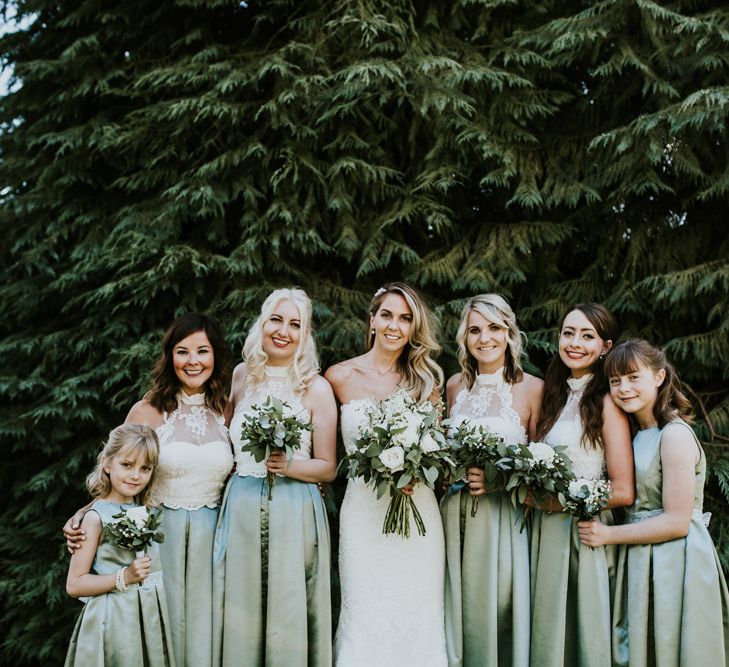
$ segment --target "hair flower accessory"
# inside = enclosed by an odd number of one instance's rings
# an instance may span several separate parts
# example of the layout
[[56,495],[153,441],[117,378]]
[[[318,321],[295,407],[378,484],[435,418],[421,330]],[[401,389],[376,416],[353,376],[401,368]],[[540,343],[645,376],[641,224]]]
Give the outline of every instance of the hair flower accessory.
[[379,287],[376,291],[373,296],[373,300],[376,299],[387,291],[384,287]]

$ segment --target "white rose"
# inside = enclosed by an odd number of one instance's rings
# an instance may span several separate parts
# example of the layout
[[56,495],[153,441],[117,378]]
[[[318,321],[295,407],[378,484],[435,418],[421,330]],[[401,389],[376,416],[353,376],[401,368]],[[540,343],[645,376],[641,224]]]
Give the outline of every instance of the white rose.
[[535,463],[541,462],[548,464],[552,462],[555,456],[554,449],[545,443],[539,442],[531,442],[528,446]]
[[575,496],[581,492],[583,485],[588,484],[588,480],[584,479],[579,479],[570,482],[568,489],[570,495]]
[[394,446],[384,450],[379,456],[381,461],[390,471],[395,472],[402,470],[404,467],[405,454],[403,448],[398,446]]
[[126,511],[127,518],[131,520],[139,530],[143,529],[147,521],[148,517],[148,511],[146,507],[142,506],[130,508]]
[[426,453],[437,451],[440,449],[440,444],[435,440],[430,433],[425,433],[421,439],[420,444],[421,449]]

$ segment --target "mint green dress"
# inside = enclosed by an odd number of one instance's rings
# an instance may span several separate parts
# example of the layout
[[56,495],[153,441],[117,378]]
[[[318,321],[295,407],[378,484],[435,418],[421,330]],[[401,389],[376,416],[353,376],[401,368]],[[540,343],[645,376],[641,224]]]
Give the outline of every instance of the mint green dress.
[[[526,667],[529,663],[530,633],[530,588],[529,543],[527,530],[520,531],[519,513],[513,506],[508,495],[497,491],[480,496],[476,516],[471,516],[471,497],[464,484],[453,484],[441,504],[446,546],[446,577],[445,600],[446,642],[450,667]],[[454,427],[464,420],[489,429],[510,444],[526,443],[527,435],[519,416],[512,407],[513,399],[510,384],[503,380],[503,368],[494,373],[478,375],[472,389],[459,392],[449,414]]]
[[[65,662],[65,667],[174,667],[175,663],[170,633],[170,626],[164,590],[158,545],[154,542],[146,551],[151,558],[151,573],[140,585],[130,585],[126,592],[114,591],[85,599],[85,604],[74,629]],[[101,575],[114,574],[122,567],[129,565],[136,557],[132,551],[119,548],[113,542],[102,537],[90,572]],[[98,514],[104,526],[113,521],[112,516],[132,506],[97,500],[90,509]]]
[[[588,548],[580,543],[577,524],[568,513],[536,510],[532,524],[531,547],[532,615],[531,664],[536,667],[611,667],[611,608],[613,580],[617,549],[613,547]],[[605,475],[605,460],[602,448],[585,446],[580,442],[583,430],[579,414],[579,404],[584,388],[591,376],[587,375],[578,380],[568,379],[570,390],[567,401],[557,421],[544,439],[551,446],[563,445],[572,462],[575,475],[579,478],[595,479]],[[611,512],[602,512],[600,519],[604,521],[611,517]]]
[[[242,452],[241,424],[252,405],[261,405],[270,394],[288,403],[294,415],[304,409],[288,376],[288,368],[266,367],[266,377],[261,383],[249,384],[233,415],[230,431],[235,450],[236,469],[226,488],[215,538],[213,563],[214,577],[214,646],[213,665],[228,667],[250,666],[283,667],[330,667],[332,662],[332,630],[330,584],[330,540],[327,516],[317,485],[282,476],[277,477],[269,502],[265,462],[257,463],[248,452]],[[311,432],[302,432],[301,448],[294,453],[294,459],[308,459],[311,455]]]
[[660,452],[661,436],[666,429],[684,429],[688,432],[687,443],[693,440],[699,448],[700,458],[695,470],[694,510],[686,537],[655,544],[622,545],[618,562],[613,636],[615,664],[636,667],[724,667],[729,659],[729,593],[716,551],[702,516],[703,497],[706,469],[705,455],[690,427],[678,419],[661,428],[654,427],[638,432],[633,441],[636,484],[636,501],[627,514],[627,522],[635,522],[662,513],[662,464]]

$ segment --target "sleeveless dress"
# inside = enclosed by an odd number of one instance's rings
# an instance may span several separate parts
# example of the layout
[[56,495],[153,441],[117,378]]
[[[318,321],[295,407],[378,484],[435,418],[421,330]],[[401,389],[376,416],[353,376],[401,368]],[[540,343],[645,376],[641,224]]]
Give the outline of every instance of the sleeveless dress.
[[164,424],[157,428],[160,444],[160,454],[150,501],[163,507],[161,527],[166,539],[160,546],[174,654],[178,667],[205,667],[212,664],[212,554],[215,529],[223,486],[232,468],[233,458],[224,418],[207,407],[203,393],[188,396],[182,390],[178,394],[178,407],[170,414],[164,413]]
[[[443,667],[447,664],[444,624],[444,575],[445,559],[443,530],[437,502],[433,491],[423,484],[416,484],[413,498],[425,524],[426,536],[420,536],[412,522],[410,539],[395,534],[383,535],[382,529],[389,498],[387,492],[378,500],[374,491],[361,478],[349,479],[340,513],[339,571],[341,590],[341,608],[335,643],[335,664],[341,667]],[[372,399],[358,399],[341,406],[341,428],[345,449],[351,451],[366,418],[365,409]]]
[[[264,380],[259,383],[249,383],[242,398],[236,406],[230,429],[235,451],[236,469],[226,488],[215,540],[214,559],[214,590],[215,608],[223,613],[215,615],[215,665],[285,667],[331,665],[330,539],[326,511],[317,485],[282,476],[277,476],[272,501],[268,501],[268,486],[265,460],[258,464],[250,453],[241,451],[242,421],[253,405],[261,405],[269,394],[288,403],[293,415],[305,410],[289,378],[288,367],[266,367]],[[311,432],[305,431],[301,437],[301,448],[292,455],[297,460],[311,459]]]
[[729,592],[715,548],[702,517],[703,491],[706,474],[706,461],[704,453],[690,427],[680,419],[662,428],[648,428],[637,433],[633,442],[636,484],[636,501],[627,511],[627,522],[636,522],[662,512],[662,466],[660,452],[661,437],[666,428],[680,428],[689,430],[700,451],[700,459],[695,469],[694,508],[687,536],[656,544],[621,545],[618,563],[613,635],[615,664],[633,667],[722,667],[729,664]]
[[[609,667],[611,660],[610,636],[611,594],[610,570],[617,549],[602,547],[592,549],[579,543],[577,524],[568,512],[548,512],[536,510],[532,525],[531,552],[532,606],[531,664],[537,667],[577,666],[582,667]],[[563,445],[573,464],[573,470],[577,478],[596,479],[604,476],[606,468],[603,448],[581,445],[583,429],[579,412],[579,403],[586,385],[592,377],[588,374],[579,379],[567,379],[570,391],[565,405],[557,421],[544,439],[551,446]],[[604,511],[599,518],[606,521],[612,514]]]
[[[151,558],[151,573],[141,584],[130,584],[127,592],[113,591],[84,599],[85,605],[73,631],[65,663],[65,667],[137,667],[144,665],[151,667],[174,667],[175,663],[169,631],[170,627],[163,584],[158,544],[153,542],[146,552]],[[103,536],[96,553],[91,572],[100,575],[115,574],[121,567],[129,565],[135,558],[135,553],[118,547]],[[111,516],[136,505],[96,500],[89,510],[98,514],[104,526],[114,521]]]
[[[530,625],[529,535],[519,530],[517,513],[507,494],[497,491],[480,496],[476,517],[470,515],[471,497],[464,483],[452,484],[442,503],[442,512],[446,542],[446,636],[450,667],[470,666],[475,667],[503,666],[526,667],[529,663]],[[507,444],[527,443],[527,435],[517,412],[512,408],[513,398],[510,384],[506,382],[501,369],[495,373],[478,375],[472,389],[459,392],[451,411],[451,420],[455,427],[468,418],[470,423],[486,427],[503,438]]]

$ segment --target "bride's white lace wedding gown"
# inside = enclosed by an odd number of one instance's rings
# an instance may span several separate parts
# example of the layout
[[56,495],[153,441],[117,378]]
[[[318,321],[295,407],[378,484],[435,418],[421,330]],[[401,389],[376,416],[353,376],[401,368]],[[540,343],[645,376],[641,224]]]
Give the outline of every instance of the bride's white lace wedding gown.
[[[443,530],[438,506],[433,491],[423,484],[416,484],[413,498],[426,526],[426,536],[420,536],[411,522],[411,538],[382,534],[382,527],[389,500],[389,493],[378,500],[374,491],[359,479],[349,480],[340,516],[339,570],[341,586],[341,610],[335,641],[335,664],[339,667],[409,667],[443,667],[447,665],[444,624],[444,581],[445,551]],[[357,399],[341,406],[341,428],[345,448],[350,452],[365,418],[365,409],[372,399]]]

